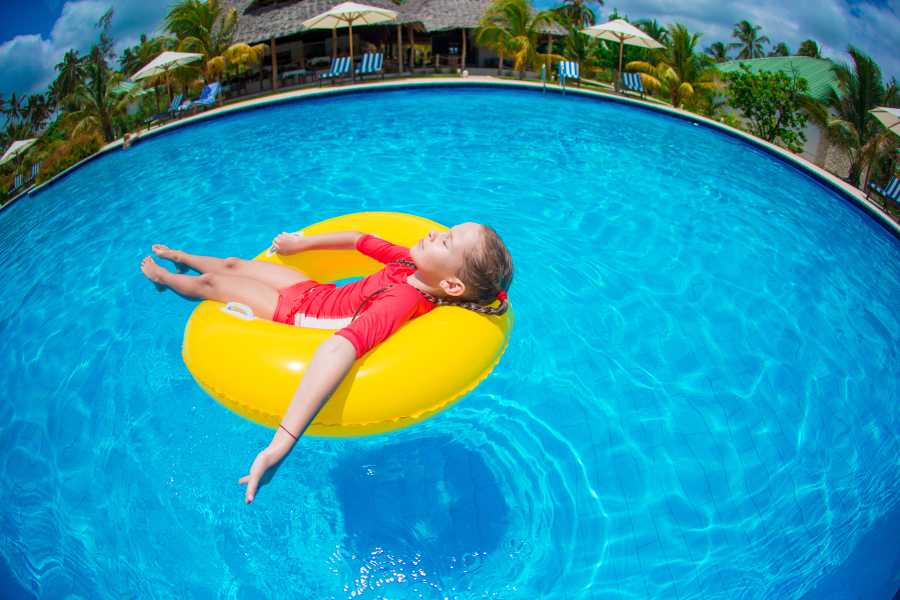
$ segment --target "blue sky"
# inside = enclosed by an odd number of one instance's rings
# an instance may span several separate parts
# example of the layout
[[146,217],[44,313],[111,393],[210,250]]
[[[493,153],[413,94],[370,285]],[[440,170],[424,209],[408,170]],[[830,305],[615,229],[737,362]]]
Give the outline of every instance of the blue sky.
[[[748,0],[741,2],[722,0],[608,0],[604,6],[592,5],[599,19],[605,21],[614,8],[631,19],[652,18],[664,25],[674,21],[684,22],[692,31],[705,32],[700,45],[707,46],[715,41],[731,42],[732,24],[745,18],[763,27],[762,32],[775,43],[785,41],[793,52],[807,38],[815,39],[829,56],[843,61],[848,57],[843,52],[847,44],[854,44],[879,62],[887,78],[900,75],[900,0],[875,0],[868,2],[853,0]],[[141,33],[154,34],[171,0],[0,0],[3,18],[0,23],[0,92],[41,93],[54,77],[54,66],[72,46],[84,55],[98,37],[93,25],[108,8],[114,8],[113,31],[118,49],[135,44]],[[536,6],[543,8],[553,5],[556,0],[536,0]]]

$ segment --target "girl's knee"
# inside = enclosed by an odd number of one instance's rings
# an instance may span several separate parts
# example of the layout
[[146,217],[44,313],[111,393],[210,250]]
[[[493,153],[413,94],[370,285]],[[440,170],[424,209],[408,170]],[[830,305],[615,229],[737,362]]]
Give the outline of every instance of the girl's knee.
[[205,273],[198,276],[197,279],[200,285],[207,287],[214,287],[217,279],[218,279],[217,274],[213,273]]
[[242,261],[242,259],[234,257],[229,257],[224,259],[223,263],[224,269],[229,270],[234,270],[239,266]]

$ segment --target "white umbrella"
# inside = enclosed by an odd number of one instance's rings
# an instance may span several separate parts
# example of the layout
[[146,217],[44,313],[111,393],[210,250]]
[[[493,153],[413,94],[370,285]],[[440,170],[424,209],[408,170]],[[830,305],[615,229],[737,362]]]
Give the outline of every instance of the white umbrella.
[[24,154],[27,149],[37,141],[37,137],[33,139],[15,141],[3,155],[0,159],[0,165],[4,164],[10,160]]
[[131,76],[130,80],[133,81],[166,73],[167,90],[171,99],[172,97],[170,84],[168,80],[168,70],[193,62],[202,58],[203,54],[187,53],[183,53],[167,51],[162,53],[152,61],[140,69]]
[[[869,112],[885,125],[887,129],[897,135],[900,135],[900,109],[896,108],[877,107]],[[892,154],[891,175],[893,175],[894,165],[895,165],[896,153]]]
[[[352,2],[346,2],[336,6],[329,10],[302,23],[305,29],[334,29],[346,26],[350,28],[350,43],[351,75],[355,82],[355,75],[352,68],[353,60],[353,47],[352,28],[353,24],[364,25],[377,23],[395,19],[399,15],[396,11],[363,5]],[[336,52],[336,45],[333,54]]]
[[900,136],[900,109],[896,108],[876,107],[878,108],[868,111],[872,114],[881,122],[886,126],[888,130]]
[[616,91],[619,91],[622,69],[623,48],[624,44],[653,49],[658,48],[664,48],[665,46],[623,19],[618,19],[607,23],[593,26],[580,31],[583,33],[596,38],[612,41],[619,41],[620,45],[619,70],[619,76],[616,81]]

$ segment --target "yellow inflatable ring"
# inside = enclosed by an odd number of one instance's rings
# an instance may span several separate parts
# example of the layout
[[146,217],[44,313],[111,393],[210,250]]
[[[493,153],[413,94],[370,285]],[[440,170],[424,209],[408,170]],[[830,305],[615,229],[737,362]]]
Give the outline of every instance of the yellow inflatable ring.
[[[491,372],[508,344],[513,321],[511,309],[502,316],[486,316],[456,307],[440,307],[403,325],[393,336],[355,362],[348,376],[306,430],[306,435],[325,437],[355,437],[382,433],[404,428],[423,421],[455,404]],[[334,331],[295,327],[260,319],[246,320],[223,310],[223,304],[206,300],[195,309],[186,326],[182,356],[193,377],[206,392],[225,407],[243,417],[274,429],[280,423],[314,350]],[[399,245],[411,246],[432,229],[444,231],[448,228],[425,219],[399,213],[361,213],[331,219],[303,229],[304,235],[353,230],[372,233]],[[260,254],[253,260],[264,260],[292,266],[320,283],[369,275],[381,269],[383,265],[353,250],[316,250],[289,256]]]

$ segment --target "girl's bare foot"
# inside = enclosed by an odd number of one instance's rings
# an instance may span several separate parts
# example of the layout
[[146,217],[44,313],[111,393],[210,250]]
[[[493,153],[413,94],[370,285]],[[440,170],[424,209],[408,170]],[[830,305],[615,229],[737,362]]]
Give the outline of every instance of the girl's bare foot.
[[157,290],[161,292],[166,290],[167,286],[163,282],[164,273],[167,273],[167,271],[155,263],[155,262],[149,255],[143,259],[141,266],[141,270],[144,275],[153,282]]
[[171,260],[175,265],[177,273],[182,274],[186,273],[190,267],[186,264],[178,260],[181,253],[180,251],[170,249],[166,246],[161,244],[154,244],[151,249],[157,256],[163,259]]

